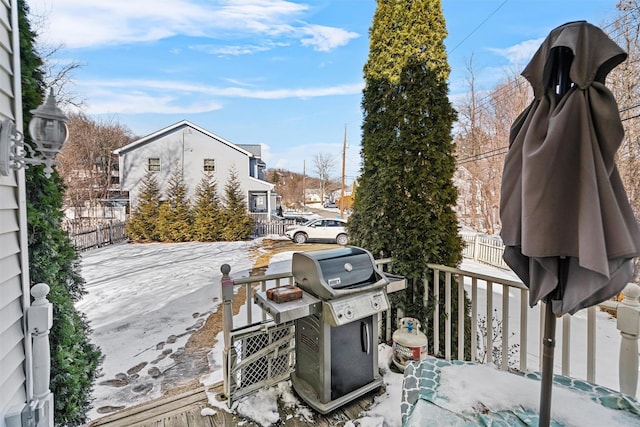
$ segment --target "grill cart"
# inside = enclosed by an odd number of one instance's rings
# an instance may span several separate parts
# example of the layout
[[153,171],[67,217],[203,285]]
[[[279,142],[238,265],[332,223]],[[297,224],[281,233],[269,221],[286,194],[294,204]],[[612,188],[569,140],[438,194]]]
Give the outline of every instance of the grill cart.
[[295,370],[291,375],[292,385],[300,397],[316,411],[325,414],[384,384],[378,370],[378,326],[379,314],[389,308],[386,287],[389,281],[385,275],[377,270],[372,255],[367,251],[357,247],[350,246],[342,248],[293,254],[292,271],[296,285],[303,290],[303,299],[277,304],[262,293],[256,294],[256,303],[273,317],[276,323],[295,319],[295,349],[296,361]]

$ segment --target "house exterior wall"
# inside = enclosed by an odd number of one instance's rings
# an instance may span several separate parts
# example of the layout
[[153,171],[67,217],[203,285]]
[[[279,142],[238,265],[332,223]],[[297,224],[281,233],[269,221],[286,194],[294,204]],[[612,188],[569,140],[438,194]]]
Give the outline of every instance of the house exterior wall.
[[[26,331],[26,312],[30,304],[27,253],[25,188],[24,171],[10,170],[8,176],[0,175],[0,427],[6,427],[10,414],[22,411],[31,394],[31,381],[29,377],[31,350],[30,338]],[[20,77],[16,0],[0,0],[0,120],[13,120],[18,130],[22,131],[21,97],[14,94],[20,94]]]
[[128,191],[132,209],[137,205],[143,179],[147,172],[149,158],[160,158],[160,169],[156,176],[162,195],[166,196],[167,184],[175,167],[182,172],[189,191],[189,197],[193,198],[197,186],[204,175],[204,159],[214,159],[215,169],[212,174],[217,183],[219,195],[224,196],[224,187],[230,176],[232,166],[237,172],[241,188],[248,202],[250,193],[256,191],[267,192],[272,190],[273,186],[266,182],[253,178],[249,152],[237,146],[220,140],[185,123],[148,139],[141,143],[135,142],[115,152],[120,156],[120,180],[122,189]]

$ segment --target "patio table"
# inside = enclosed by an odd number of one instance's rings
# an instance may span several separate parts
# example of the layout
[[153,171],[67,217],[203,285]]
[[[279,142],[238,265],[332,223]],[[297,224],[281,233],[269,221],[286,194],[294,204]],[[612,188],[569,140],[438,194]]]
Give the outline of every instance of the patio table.
[[[446,400],[452,398],[441,391],[441,384],[447,368],[470,366],[484,366],[469,362],[453,360],[449,361],[429,356],[424,361],[407,363],[404,374],[401,408],[403,427],[420,426],[450,426],[454,427],[465,426],[538,426],[538,410],[515,404],[507,409],[491,410],[491,404],[484,406],[481,401],[472,409],[460,411],[452,411],[446,407]],[[612,413],[622,415],[624,425],[640,425],[640,404],[632,397],[599,385],[565,376],[554,375],[554,387],[570,390],[590,400],[596,406],[622,411]],[[517,375],[527,381],[536,381],[535,386],[539,388],[541,372],[506,372],[495,369],[495,375]],[[561,427],[567,425],[553,419],[553,410],[551,426]],[[497,384],[490,381],[481,386],[489,389]],[[513,390],[513,395],[517,396],[522,390]]]

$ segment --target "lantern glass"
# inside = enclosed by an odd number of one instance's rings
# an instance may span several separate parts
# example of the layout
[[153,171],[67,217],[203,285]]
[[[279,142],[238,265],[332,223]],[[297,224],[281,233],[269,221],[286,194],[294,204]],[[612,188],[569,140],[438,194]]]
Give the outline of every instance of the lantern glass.
[[16,130],[15,123],[7,119],[0,122],[0,175],[8,176],[11,168],[16,170],[29,165],[45,165],[44,171],[45,177],[50,177],[53,171],[52,167],[61,164],[53,159],[60,152],[69,135],[67,124],[67,118],[61,110],[57,107],[52,88],[45,103],[30,111],[33,115],[28,127],[32,139],[36,146],[35,150],[25,142],[22,134]]
[[66,123],[60,120],[49,118],[37,117],[35,114],[29,125],[29,132],[32,138],[38,147],[39,151],[45,150],[46,151],[56,150],[56,154],[57,154],[68,137],[68,129]]

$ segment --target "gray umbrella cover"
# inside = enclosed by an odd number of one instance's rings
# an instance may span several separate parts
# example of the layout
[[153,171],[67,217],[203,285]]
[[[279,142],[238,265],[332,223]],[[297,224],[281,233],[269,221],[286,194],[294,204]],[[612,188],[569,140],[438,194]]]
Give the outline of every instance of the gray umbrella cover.
[[[505,245],[504,260],[530,289],[530,305],[534,306],[540,299],[551,300],[552,311],[558,315],[575,312],[603,301],[619,293],[630,279],[633,271],[632,258],[640,255],[640,230],[630,206],[613,157],[622,142],[624,133],[615,99],[604,83],[607,74],[626,59],[627,54],[600,29],[585,21],[564,24],[551,32],[522,73],[533,87],[534,100],[519,116],[511,127],[509,151],[506,156],[503,174],[500,211],[502,223],[501,235]],[[552,78],[555,47],[567,47],[573,54],[569,75],[573,84],[567,93],[558,100]],[[558,257],[566,257],[568,276],[560,298],[552,293],[558,284]]]

